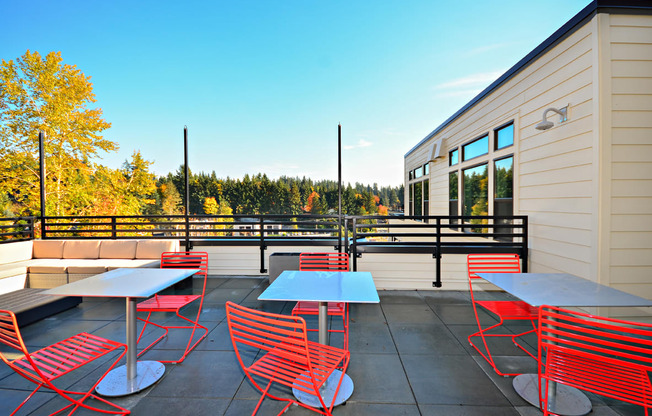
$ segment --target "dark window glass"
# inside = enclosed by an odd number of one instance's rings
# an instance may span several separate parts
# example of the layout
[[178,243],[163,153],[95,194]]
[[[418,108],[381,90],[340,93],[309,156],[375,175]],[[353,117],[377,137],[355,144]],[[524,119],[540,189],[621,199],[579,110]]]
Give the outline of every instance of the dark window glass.
[[423,215],[427,216],[430,215],[429,212],[429,180],[424,180],[423,183]]
[[424,175],[428,175],[429,173],[429,163],[427,163],[423,166],[424,174]]
[[408,205],[409,213],[410,216],[414,215],[413,203],[414,201],[414,184],[410,184],[409,187],[409,201]]
[[513,157],[503,158],[495,161],[495,199],[504,198],[513,198]]
[[466,161],[474,158],[488,153],[488,136],[484,136],[472,142],[467,144],[462,147],[462,156],[464,161]]
[[[484,216],[488,215],[488,165],[484,164],[479,166],[463,170],[463,216]],[[484,224],[487,220],[481,219],[469,221],[473,224]],[[488,230],[481,228],[472,228],[471,231],[476,232],[485,232]]]
[[[513,157],[507,158],[495,161],[495,183],[494,206],[494,216],[513,216]],[[497,219],[495,225],[494,233],[499,234],[509,234],[513,232],[512,228],[508,226],[511,220],[505,220]],[[500,240],[512,241],[512,237],[500,237]]]
[[[458,201],[458,187],[459,175],[457,171],[449,172],[449,216],[459,216]],[[451,223],[457,223],[457,220],[452,220]]]
[[412,180],[413,178],[413,171],[409,171],[409,180]]
[[423,215],[422,206],[423,201],[422,184],[424,182],[418,182],[413,184],[414,186],[414,214],[415,216],[419,216]]
[[454,151],[449,152],[449,166],[451,166],[456,165],[459,161],[459,153],[458,149],[452,150]]
[[514,141],[514,124],[509,125],[501,128],[495,131],[495,149],[501,149],[513,145]]

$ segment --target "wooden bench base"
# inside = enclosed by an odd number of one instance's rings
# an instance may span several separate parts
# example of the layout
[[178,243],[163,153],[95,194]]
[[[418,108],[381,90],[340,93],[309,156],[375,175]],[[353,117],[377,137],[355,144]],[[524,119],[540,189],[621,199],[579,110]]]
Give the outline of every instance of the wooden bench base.
[[10,310],[15,313],[17,320],[19,326],[24,326],[76,306],[83,300],[79,297],[63,297],[41,294],[45,289],[37,289],[27,288],[0,295],[0,309]]

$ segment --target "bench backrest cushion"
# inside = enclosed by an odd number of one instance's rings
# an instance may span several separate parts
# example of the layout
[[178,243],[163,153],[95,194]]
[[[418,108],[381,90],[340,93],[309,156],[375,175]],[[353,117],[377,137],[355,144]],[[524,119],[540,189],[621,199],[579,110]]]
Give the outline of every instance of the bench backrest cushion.
[[33,258],[42,258],[59,259],[63,258],[63,253],[65,241],[61,240],[33,240]]
[[179,240],[138,240],[138,243],[136,251],[136,259],[160,259],[162,252],[170,252],[179,251]]
[[63,259],[99,259],[100,244],[100,240],[67,240],[64,245],[63,254]]
[[134,240],[102,240],[100,246],[99,259],[132,259],[136,258],[136,252],[138,241]]

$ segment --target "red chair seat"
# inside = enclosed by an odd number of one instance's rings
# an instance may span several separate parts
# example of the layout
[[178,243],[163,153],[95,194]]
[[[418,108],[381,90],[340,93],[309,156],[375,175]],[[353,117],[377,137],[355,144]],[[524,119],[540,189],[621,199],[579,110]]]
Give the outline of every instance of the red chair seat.
[[538,309],[522,301],[476,301],[476,304],[481,306],[491,312],[505,319],[514,320],[523,319],[528,320],[533,319],[537,319],[538,315]]
[[[293,309],[292,314],[296,315],[300,314],[305,315],[318,315],[318,307],[319,303],[310,301],[299,301]],[[329,315],[343,315],[345,312],[345,302],[328,302],[327,310]]]
[[150,312],[148,311],[165,312],[173,312],[187,305],[200,298],[201,298],[201,295],[163,295],[151,298],[137,304],[137,311]]

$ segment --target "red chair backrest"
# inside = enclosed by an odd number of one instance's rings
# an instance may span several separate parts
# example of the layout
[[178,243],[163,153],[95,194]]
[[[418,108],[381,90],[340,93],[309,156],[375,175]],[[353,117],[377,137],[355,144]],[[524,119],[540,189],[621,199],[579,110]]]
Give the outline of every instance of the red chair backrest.
[[[549,379],[584,390],[639,405],[650,406],[652,399],[652,387],[649,374],[652,374],[652,325],[602,317],[544,305],[539,310],[539,340],[538,344],[540,368],[539,372]],[[541,359],[544,354],[546,359]]]
[[333,252],[335,253],[301,253],[299,260],[299,271],[349,271],[349,256],[345,253]]
[[469,279],[477,279],[481,278],[476,273],[521,273],[520,259],[518,254],[469,254],[467,257],[467,267]]
[[195,274],[200,274],[207,278],[208,270],[208,252],[199,252],[194,251],[190,252],[164,252],[161,256],[161,263],[160,268],[185,268],[200,269],[200,271]]
[[17,323],[15,315],[12,311],[6,310],[0,310],[0,343],[18,351],[22,354],[18,359],[26,357],[27,362],[18,365],[8,358],[0,350],[0,358],[10,367],[19,374],[28,379],[37,383],[44,382],[49,385],[47,378],[41,372],[38,366],[32,360],[21,336]]
[[[247,369],[242,360],[240,347],[245,346],[268,351],[274,351],[275,355],[286,358],[304,365],[309,363],[309,357],[306,327],[305,321],[302,317],[275,314],[252,309],[227,301],[226,306],[226,314],[230,335],[234,348],[243,368]],[[278,368],[278,377],[283,377],[282,369]],[[249,347],[244,353],[251,352]]]

